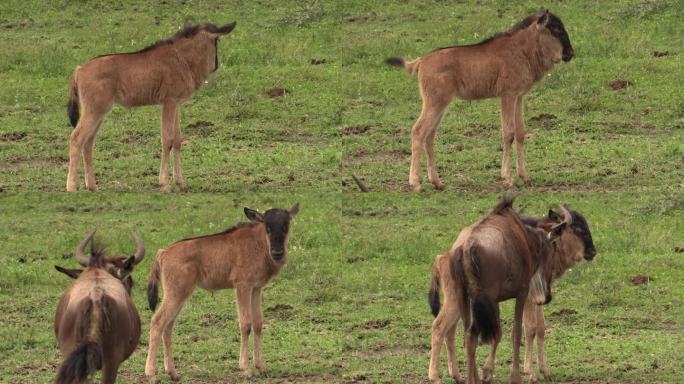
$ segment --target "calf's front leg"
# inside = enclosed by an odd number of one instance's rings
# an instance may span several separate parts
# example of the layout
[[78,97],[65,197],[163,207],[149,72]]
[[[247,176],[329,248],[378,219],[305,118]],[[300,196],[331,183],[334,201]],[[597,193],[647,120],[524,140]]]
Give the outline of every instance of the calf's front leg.
[[244,376],[249,377],[253,376],[252,372],[249,366],[249,337],[252,327],[252,309],[251,305],[252,297],[252,289],[249,287],[240,285],[236,287],[236,299],[239,321],[241,345],[240,349],[239,366],[242,371]]

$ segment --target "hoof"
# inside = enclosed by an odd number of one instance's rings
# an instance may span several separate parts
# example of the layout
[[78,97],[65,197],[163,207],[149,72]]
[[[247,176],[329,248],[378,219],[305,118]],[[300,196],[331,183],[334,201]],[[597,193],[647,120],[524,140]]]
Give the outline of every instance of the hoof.
[[268,376],[268,370],[266,368],[262,367],[256,367],[257,371],[258,371],[260,376]]
[[146,375],[148,383],[151,384],[155,384],[159,383],[159,381],[156,376],[157,375]]
[[176,382],[180,381],[181,378],[179,374],[175,372],[168,372],[169,378],[170,376],[171,381]]
[[410,189],[414,192],[420,192],[422,188],[421,187],[420,183],[416,183],[418,184],[408,184],[410,185]]
[[250,379],[254,378],[254,376],[251,370],[252,369],[248,369],[250,368],[242,370],[242,374],[245,378]]
[[166,193],[167,193],[171,192],[171,186],[167,184],[163,185],[160,185],[160,191]]
[[445,188],[443,183],[442,182],[438,182],[434,183],[433,181],[434,188],[438,191],[443,191],[444,189]]
[[90,186],[86,188],[91,192],[98,192],[98,188],[97,185],[93,185],[95,186]]
[[66,191],[69,192],[77,192],[77,187],[75,185],[71,185],[67,184]]
[[181,183],[176,185],[178,186],[178,187],[181,192],[188,192],[189,189],[185,183]]

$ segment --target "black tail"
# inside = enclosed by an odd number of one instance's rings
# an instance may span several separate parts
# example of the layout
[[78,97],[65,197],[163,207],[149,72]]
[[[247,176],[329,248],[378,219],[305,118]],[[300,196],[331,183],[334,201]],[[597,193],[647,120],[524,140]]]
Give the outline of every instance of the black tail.
[[404,67],[405,62],[403,58],[397,57],[390,57],[385,60],[386,63],[393,66]]
[[428,300],[433,316],[436,317],[439,313],[441,305],[440,300],[440,295],[439,291],[440,289],[439,272],[437,268],[436,262],[433,268],[430,289],[428,295]]
[[158,293],[159,273],[159,252],[153,263],[148,281],[147,290],[147,294],[149,309],[154,312],[158,303],[159,298]]
[[67,106],[67,113],[70,120],[71,125],[75,128],[78,122],[80,117],[79,108],[79,101],[78,90],[75,77],[77,73],[74,73],[74,76],[71,82],[70,87],[70,91],[69,100]]
[[486,344],[490,343],[496,339],[500,338],[501,332],[500,325],[498,321],[498,311],[497,304],[493,301],[480,293],[475,299],[472,305],[474,320],[471,331],[475,334],[479,334],[481,341]]
[[89,375],[97,370],[101,366],[102,360],[102,354],[100,346],[96,342],[88,341],[80,346],[70,354],[60,367],[55,383],[58,384],[68,384],[85,382]]

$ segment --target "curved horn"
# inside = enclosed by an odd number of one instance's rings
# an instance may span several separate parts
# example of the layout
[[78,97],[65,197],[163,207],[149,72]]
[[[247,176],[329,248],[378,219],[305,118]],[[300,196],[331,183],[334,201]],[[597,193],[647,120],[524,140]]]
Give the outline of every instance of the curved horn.
[[131,234],[135,242],[137,247],[136,251],[134,255],[134,264],[138,264],[144,258],[145,250],[145,249],[143,241],[136,232],[132,231],[131,230]]
[[84,251],[87,245],[92,239],[96,231],[94,230],[84,239],[78,247],[76,251],[75,257],[78,262],[84,267],[88,267],[90,261],[89,257],[84,256]]
[[563,205],[561,205],[560,208],[562,214],[564,218],[564,220],[563,221],[567,223],[568,227],[569,226],[571,225],[573,220],[572,217],[572,216],[568,209]]

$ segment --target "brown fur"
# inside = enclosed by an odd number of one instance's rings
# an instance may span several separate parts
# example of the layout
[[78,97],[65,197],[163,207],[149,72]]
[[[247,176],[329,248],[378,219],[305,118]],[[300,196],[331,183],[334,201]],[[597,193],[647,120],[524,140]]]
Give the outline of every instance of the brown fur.
[[479,44],[439,49],[412,61],[395,58],[387,59],[389,64],[403,66],[410,75],[418,75],[420,92],[423,101],[422,112],[411,131],[411,160],[409,183],[414,191],[420,191],[419,164],[423,149],[427,151],[427,168],[429,181],[440,191],[444,186],[438,175],[435,159],[434,144],[437,128],[447,108],[454,96],[466,100],[476,100],[495,97],[501,99],[501,119],[503,131],[503,158],[501,175],[507,185],[512,185],[509,163],[511,144],[516,140],[517,160],[517,173],[526,183],[530,181],[525,166],[523,148],[525,136],[523,113],[523,97],[554,65],[562,60],[570,60],[573,54],[571,46],[568,53],[564,53],[561,41],[545,28],[548,16],[543,13],[526,18],[507,33],[498,34]]
[[216,68],[217,59],[216,42],[220,34],[230,33],[235,23],[220,28],[208,23],[187,27],[170,39],[162,41],[140,51],[127,54],[103,55],[77,67],[74,72],[70,87],[69,115],[75,128],[70,137],[69,146],[69,167],[66,187],[68,192],[77,191],[78,161],[83,153],[86,187],[91,191],[97,191],[92,162],[92,152],[97,132],[107,114],[115,103],[128,108],[147,105],[162,105],[161,125],[162,151],[159,179],[160,188],[165,191],[170,190],[167,180],[169,155],[172,148],[174,157],[173,178],[181,190],[187,189],[182,177],[180,160],[181,140],[179,121],[179,108],[181,103],[187,101]]
[[[444,296],[444,307],[439,312],[433,324],[432,337],[432,349],[429,373],[429,378],[434,382],[439,382],[438,363],[441,343],[443,339],[448,346],[448,361],[449,375],[462,384],[463,381],[458,371],[454,350],[454,336],[458,320],[463,314],[465,326],[470,323],[470,311],[465,309],[464,303],[469,299],[462,296],[467,292],[467,280],[464,273],[463,258],[463,247],[473,235],[473,231],[485,221],[483,220],[463,229],[449,252],[436,257],[432,275],[438,274]],[[549,291],[554,280],[561,276],[564,272],[582,258],[593,258],[595,250],[585,248],[584,243],[572,225],[572,218],[563,207],[563,222],[549,219],[540,219],[524,220],[528,231],[533,228],[528,226],[528,222],[536,228],[543,229],[544,233],[549,233],[561,229],[553,243],[553,254],[541,264],[539,270]],[[531,292],[524,300],[523,319],[526,344],[525,371],[530,374],[531,381],[536,383],[536,376],[532,368],[532,344],[536,335],[537,339],[539,368],[548,380],[549,376],[543,345],[544,330],[543,307]],[[491,378],[496,347],[493,343],[484,372],[485,378]],[[505,204],[499,204],[494,212],[505,212],[500,208],[507,208]],[[559,226],[564,222],[564,227]]]
[[[239,365],[246,376],[252,376],[248,363],[248,342],[250,331],[254,331],[254,365],[260,372],[265,370],[261,356],[261,336],[263,321],[263,315],[261,305],[262,289],[287,264],[287,233],[281,250],[279,245],[277,251],[282,252],[282,257],[276,261],[273,256],[274,247],[266,230],[267,222],[256,222],[250,225],[239,225],[221,233],[180,241],[158,251],[151,270],[148,292],[151,307],[156,306],[156,295],[157,285],[161,282],[164,294],[161,304],[151,320],[149,347],[145,373],[148,378],[154,379],[156,374],[156,357],[159,341],[163,337],[164,347],[164,364],[165,370],[175,382],[180,379],[174,364],[172,354],[172,333],[176,317],[196,286],[212,291],[231,288],[235,289],[240,328],[241,342]],[[295,215],[299,205],[295,205],[289,212],[291,217]]]
[[[92,261],[85,270],[79,271],[78,276],[71,286],[65,291],[59,302],[55,316],[54,329],[64,361],[58,372],[56,384],[86,383],[89,375],[96,370],[102,370],[101,384],[113,384],[116,380],[119,365],[131,355],[137,346],[140,335],[140,318],[127,288],[120,279],[102,267],[107,264],[102,261],[104,254],[94,254]],[[91,236],[86,239],[86,243],[90,240]]]

